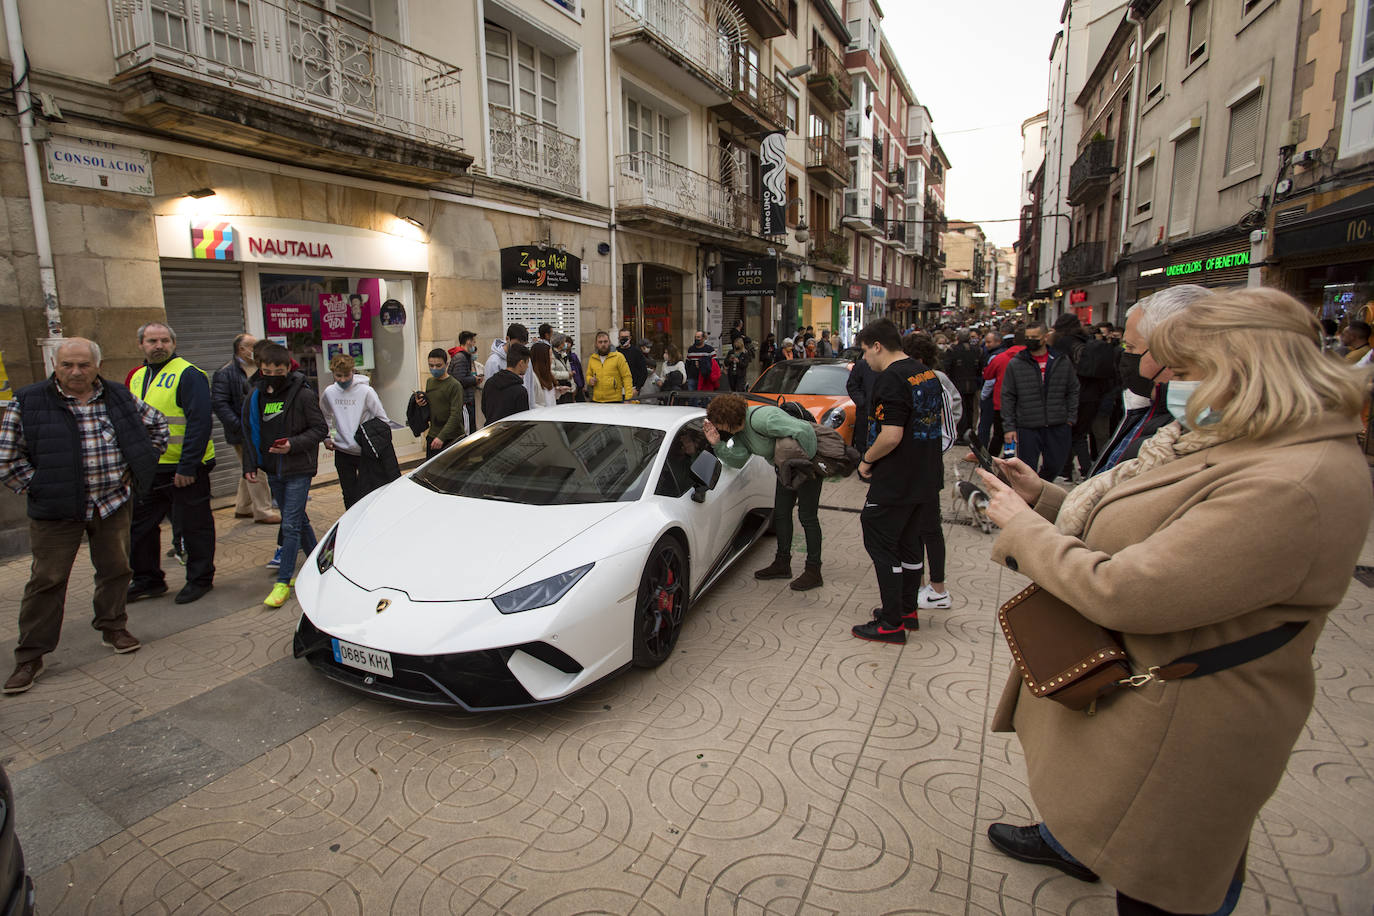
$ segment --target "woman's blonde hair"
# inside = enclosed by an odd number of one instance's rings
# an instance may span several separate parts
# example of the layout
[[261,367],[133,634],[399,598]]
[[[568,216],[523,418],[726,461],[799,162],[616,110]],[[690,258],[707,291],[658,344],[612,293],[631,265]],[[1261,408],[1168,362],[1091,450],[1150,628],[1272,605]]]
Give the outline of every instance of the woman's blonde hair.
[[1156,361],[1171,368],[1187,367],[1196,371],[1200,383],[1187,405],[1187,421],[1195,429],[1201,412],[1209,406],[1221,419],[1210,429],[1223,438],[1260,438],[1315,420],[1327,411],[1357,418],[1367,394],[1370,373],[1352,368],[1321,351],[1321,327],[1308,308],[1286,293],[1271,288],[1246,288],[1208,296],[1165,318],[1148,337],[1148,346]]
[[343,373],[352,372],[355,368],[356,363],[352,356],[340,353],[330,359],[329,367],[332,373]]

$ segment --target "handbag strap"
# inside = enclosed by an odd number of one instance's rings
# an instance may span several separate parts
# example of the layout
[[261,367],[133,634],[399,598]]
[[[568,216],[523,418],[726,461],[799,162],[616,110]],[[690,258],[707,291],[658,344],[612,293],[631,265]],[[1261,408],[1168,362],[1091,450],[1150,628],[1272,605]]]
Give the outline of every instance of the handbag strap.
[[1260,658],[1286,645],[1306,627],[1306,621],[1291,621],[1266,631],[1225,644],[1183,656],[1166,665],[1151,667],[1147,673],[1135,675],[1118,682],[1118,686],[1140,687],[1152,681],[1168,681],[1200,677],[1216,673]]

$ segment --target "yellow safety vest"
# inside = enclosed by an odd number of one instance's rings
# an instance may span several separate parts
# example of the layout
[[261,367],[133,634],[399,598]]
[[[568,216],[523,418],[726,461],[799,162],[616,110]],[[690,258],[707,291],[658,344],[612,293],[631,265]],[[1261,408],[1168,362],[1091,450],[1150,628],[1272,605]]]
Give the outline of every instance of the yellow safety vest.
[[[168,447],[159,460],[160,465],[179,465],[186,432],[186,418],[183,410],[177,403],[177,392],[181,373],[189,369],[206,374],[188,361],[179,357],[175,357],[165,364],[148,386],[144,396],[144,380],[149,369],[146,365],[136,370],[130,379],[130,389],[133,394],[164,415],[168,422],[170,437]],[[215,458],[213,438],[208,443],[201,463],[208,463]]]

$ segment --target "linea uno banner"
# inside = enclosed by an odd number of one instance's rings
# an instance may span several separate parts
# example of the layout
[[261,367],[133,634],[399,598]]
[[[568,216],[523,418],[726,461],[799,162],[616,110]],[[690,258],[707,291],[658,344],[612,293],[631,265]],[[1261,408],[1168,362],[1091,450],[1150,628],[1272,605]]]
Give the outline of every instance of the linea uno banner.
[[786,201],[786,170],[785,131],[774,131],[763,136],[760,147],[760,170],[762,187],[761,208],[761,235],[766,236],[786,235],[785,217]]

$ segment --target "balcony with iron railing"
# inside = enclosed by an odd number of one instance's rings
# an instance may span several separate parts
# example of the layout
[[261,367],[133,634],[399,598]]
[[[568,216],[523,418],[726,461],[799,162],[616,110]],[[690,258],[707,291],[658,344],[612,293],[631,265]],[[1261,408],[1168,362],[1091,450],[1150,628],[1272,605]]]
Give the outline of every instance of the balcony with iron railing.
[[667,225],[690,230],[711,239],[721,233],[749,234],[751,226],[749,200],[744,194],[719,182],[660,156],[644,152],[617,155],[617,178],[616,189],[620,221],[626,225],[649,224]]
[[906,170],[903,166],[888,170],[887,181],[890,186],[894,186],[900,190],[902,189],[906,182]]
[[785,3],[781,0],[734,0],[734,4],[752,28],[764,39],[775,38],[784,34],[788,27],[788,15]]
[[839,56],[827,46],[822,44],[812,48],[809,58],[812,69],[807,75],[808,88],[812,98],[834,111],[845,111],[850,107],[852,100],[851,78]]
[[880,169],[884,159],[884,144],[881,138],[874,136],[872,142],[873,156]]
[[236,0],[232,3],[179,0],[108,0],[116,73],[113,82],[127,113],[137,120],[171,134],[233,147],[249,147],[272,158],[301,162],[306,148],[311,162],[365,175],[431,183],[463,173],[473,160],[463,149],[459,68],[302,0]]
[[1106,241],[1082,242],[1069,248],[1060,258],[1060,269],[1061,281],[1067,283],[1080,281],[1104,274],[1106,270],[1104,262],[1106,250]]
[[582,195],[580,140],[538,120],[489,104],[488,115],[491,156],[489,171],[496,176],[513,180],[537,189],[558,191],[573,196]]
[[842,230],[820,229],[812,231],[811,259],[824,265],[829,265],[831,269],[843,269],[848,266],[850,259],[850,241]]
[[786,126],[786,91],[772,80],[737,47],[732,54],[731,80],[730,84],[732,95],[726,102],[713,108],[716,114],[746,130],[776,130]]
[[663,72],[663,67],[676,68],[689,74],[694,79],[673,82],[677,89],[699,104],[716,105],[731,95],[732,81],[731,68],[733,62],[730,43],[722,41],[720,34],[692,6],[679,0],[615,0],[611,36],[615,51],[651,72]]
[[1108,186],[1112,177],[1116,172],[1113,161],[1115,143],[1109,139],[1091,140],[1071,166],[1068,190],[1068,203],[1075,206],[1102,194]]
[[851,177],[851,165],[845,149],[831,137],[822,135],[807,138],[806,165],[809,176],[820,182],[836,188],[847,187]]

